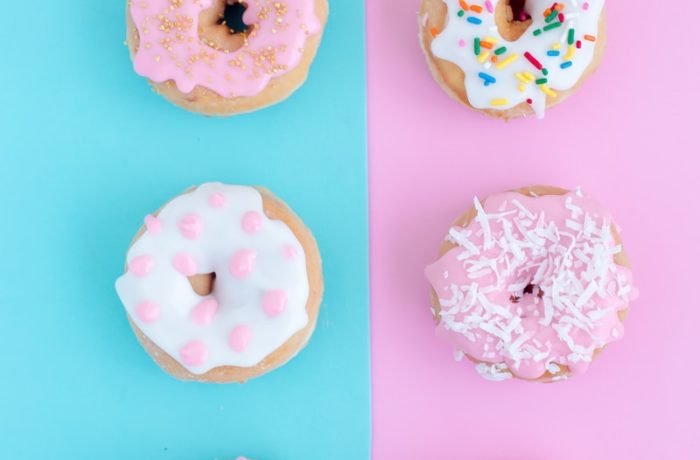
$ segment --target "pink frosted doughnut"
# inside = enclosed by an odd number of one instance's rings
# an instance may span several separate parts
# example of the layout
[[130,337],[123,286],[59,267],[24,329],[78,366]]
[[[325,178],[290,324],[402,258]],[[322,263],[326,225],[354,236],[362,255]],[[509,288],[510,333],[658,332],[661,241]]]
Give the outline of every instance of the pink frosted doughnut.
[[117,280],[116,288],[137,337],[146,350],[162,368],[179,379],[213,382],[242,382],[267,372],[289,360],[305,346],[315,326],[323,287],[320,258],[314,238],[298,217],[282,202],[266,190],[208,182],[175,198],[153,215],[148,216],[127,254],[127,271]]
[[132,56],[135,71],[150,80],[155,89],[170,101],[189,110],[210,115],[230,115],[255,110],[278,102],[288,96],[303,83],[320,41],[327,14],[327,0],[128,0],[128,31],[127,40]]
[[458,219],[441,247],[439,260],[427,267],[426,274],[433,289],[432,309],[438,326],[436,333],[454,347],[456,359],[467,357],[476,364],[476,370],[486,379],[503,380],[514,376],[525,380],[556,381],[584,372],[600,351],[609,343],[619,340],[625,332],[622,323],[632,300],[637,293],[617,229],[610,215],[593,200],[579,191],[572,192],[552,187],[530,187],[492,196],[482,202],[475,198],[473,208]]

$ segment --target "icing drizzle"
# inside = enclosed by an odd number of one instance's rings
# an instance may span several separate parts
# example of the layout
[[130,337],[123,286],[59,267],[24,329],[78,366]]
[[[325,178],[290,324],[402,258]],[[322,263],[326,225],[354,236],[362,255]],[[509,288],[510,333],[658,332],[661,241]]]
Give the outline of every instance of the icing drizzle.
[[556,2],[549,0],[527,0],[524,11],[532,17],[532,24],[519,39],[513,42],[506,41],[499,33],[495,18],[495,1],[478,2],[461,0],[443,0],[448,8],[446,28],[436,36],[431,45],[432,53],[437,57],[451,62],[460,67],[465,74],[465,86],[470,105],[478,109],[508,110],[522,103],[529,103],[537,116],[543,118],[548,96],[553,100],[558,96],[557,91],[565,91],[574,87],[593,60],[600,16],[603,10],[604,0],[563,0]]
[[559,379],[566,378],[559,366],[566,365],[573,374],[584,372],[593,358],[595,351],[622,337],[624,329],[617,313],[627,309],[637,293],[630,270],[615,263],[615,255],[623,250],[614,237],[612,220],[595,201],[577,191],[560,196],[527,197],[513,191],[488,198],[483,206],[475,199],[476,217],[465,227],[453,227],[446,238],[456,246],[426,268],[426,275],[438,296],[440,305],[438,333],[455,347],[457,360],[467,355],[479,362],[476,367],[479,374],[491,380],[503,380],[514,374],[520,378],[537,379],[547,372]]
[[[264,214],[262,196],[255,188],[208,183],[169,202],[156,217],[147,215],[145,233],[134,242],[127,255],[128,271],[116,281],[117,292],[131,318],[147,337],[194,374],[202,374],[215,367],[228,365],[243,367],[254,366],[308,324],[306,305],[310,293],[303,246],[285,223],[270,219]],[[212,292],[203,296],[196,293],[188,279],[189,275],[216,274]]]
[[200,12],[213,6],[213,0],[130,0],[129,11],[139,33],[140,45],[134,57],[134,68],[138,74],[156,82],[174,81],[179,91],[189,93],[198,85],[205,87],[227,98],[256,95],[264,89],[272,78],[280,76],[292,70],[300,62],[307,37],[320,31],[321,25],[314,11],[315,4],[314,0],[249,0],[242,20],[251,26],[243,47],[233,52],[217,49],[204,41],[198,34]]

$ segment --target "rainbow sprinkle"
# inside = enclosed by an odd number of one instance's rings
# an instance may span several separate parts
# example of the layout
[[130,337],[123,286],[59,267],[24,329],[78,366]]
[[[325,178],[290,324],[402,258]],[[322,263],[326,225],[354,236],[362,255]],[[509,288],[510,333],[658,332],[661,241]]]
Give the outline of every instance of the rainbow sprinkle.
[[484,86],[488,86],[491,84],[496,82],[496,78],[486,73],[482,72],[481,72],[477,75],[484,80]]

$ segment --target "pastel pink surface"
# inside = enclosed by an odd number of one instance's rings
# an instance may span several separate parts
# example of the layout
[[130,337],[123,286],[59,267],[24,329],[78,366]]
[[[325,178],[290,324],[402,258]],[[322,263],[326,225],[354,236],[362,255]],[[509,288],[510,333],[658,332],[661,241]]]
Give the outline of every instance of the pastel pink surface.
[[[684,13],[673,21],[660,21],[658,11],[628,2],[607,2],[609,44],[602,68],[568,101],[550,110],[543,122],[533,118],[505,123],[465,109],[445,95],[430,76],[417,39],[418,0],[400,7],[392,0],[367,1],[368,46],[373,395],[373,458],[377,460],[430,458],[496,460],[683,459],[698,458],[697,416],[700,400],[694,391],[700,370],[693,358],[700,312],[686,287],[696,286],[700,251],[694,243],[700,222],[695,190],[699,166],[693,121],[699,101],[695,78],[700,66],[694,58],[693,18],[700,14],[700,6],[688,0],[673,3]],[[513,381],[498,383],[484,382],[467,363],[455,363],[449,348],[435,338],[423,268],[434,260],[441,240],[454,219],[471,206],[471,198],[531,184],[548,184],[572,187],[580,185],[610,210],[620,226],[642,296],[633,303],[623,340],[610,346],[584,375],[563,383],[542,385]],[[639,40],[640,34],[653,23],[654,36],[676,36],[673,47],[661,40]],[[674,83],[664,82],[662,64],[649,56],[662,56]]]

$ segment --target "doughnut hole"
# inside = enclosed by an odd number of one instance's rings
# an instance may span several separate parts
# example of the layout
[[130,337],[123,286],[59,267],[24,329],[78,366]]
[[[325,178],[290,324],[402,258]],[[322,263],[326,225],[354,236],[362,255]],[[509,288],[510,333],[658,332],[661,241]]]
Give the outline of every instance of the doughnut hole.
[[227,52],[233,52],[243,47],[247,40],[247,36],[255,26],[244,23],[243,16],[248,6],[247,3],[237,0],[214,0],[212,7],[201,12],[199,18],[199,28],[198,32],[201,39],[210,46],[215,49]]
[[[531,316],[536,316],[539,314],[539,310],[535,305],[539,304],[539,299],[543,298],[544,292],[537,285],[530,283],[523,290],[521,294],[512,294],[509,299],[512,304],[521,304],[523,308],[517,310],[519,311],[518,316],[525,318]],[[534,312],[538,310],[538,314]]]
[[190,283],[194,292],[201,296],[207,296],[213,292],[216,278],[216,273],[209,273],[207,274],[198,274],[188,277],[188,280]]
[[502,38],[507,41],[512,42],[516,41],[523,35],[533,22],[531,17],[528,13],[526,7],[527,0],[502,0],[496,5],[495,12],[495,19],[498,30]]

